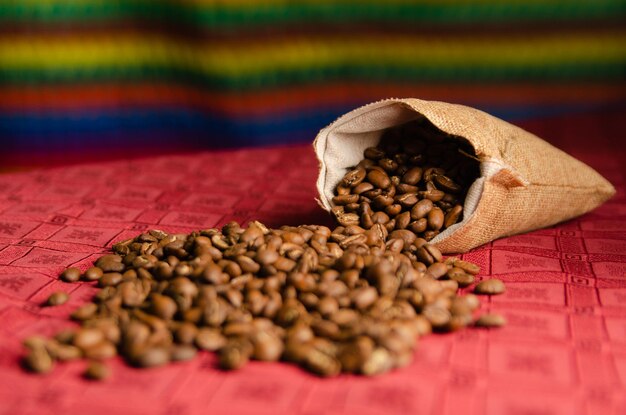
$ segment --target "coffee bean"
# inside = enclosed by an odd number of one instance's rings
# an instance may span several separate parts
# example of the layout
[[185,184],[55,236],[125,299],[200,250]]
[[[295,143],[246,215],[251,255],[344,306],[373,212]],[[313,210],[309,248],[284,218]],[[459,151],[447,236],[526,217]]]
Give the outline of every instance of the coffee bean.
[[81,275],[81,271],[77,268],[76,267],[72,267],[67,269],[61,273],[60,277],[63,281],[68,282],[75,282],[79,281]]
[[189,322],[184,322],[176,329],[174,337],[175,337],[176,341],[182,344],[193,344],[195,340],[198,333],[198,328],[193,324]]
[[109,272],[111,273],[106,273],[102,275],[102,276],[98,281],[98,285],[101,287],[114,286],[122,282],[123,278],[122,274],[118,272]]
[[103,332],[97,329],[93,328],[82,328],[74,334],[73,342],[74,346],[78,347],[83,350],[87,349],[96,345],[104,341],[105,339]]
[[434,263],[428,267],[427,271],[434,279],[438,279],[442,277],[448,273],[448,266],[445,264],[441,262],[436,262]]
[[391,181],[388,175],[384,171],[376,170],[372,170],[367,174],[367,178],[377,189],[386,189],[392,185]]
[[450,209],[445,215],[444,222],[444,228],[448,228],[458,222],[459,219],[463,209],[464,208],[460,205],[456,205]]
[[356,308],[360,310],[364,310],[371,306],[378,298],[378,294],[376,289],[372,287],[364,287],[358,289],[354,291],[352,296],[352,300]]
[[257,360],[266,361],[276,361],[280,359],[284,349],[284,345],[280,338],[265,331],[261,331],[253,337],[254,348],[252,357]]
[[426,217],[433,208],[433,202],[428,199],[423,199],[416,203],[411,210],[410,215],[412,220],[418,220]]
[[309,348],[308,352],[304,352],[304,365],[312,372],[324,377],[335,376],[339,374],[341,370],[341,363],[334,357],[314,348]]
[[341,195],[333,197],[332,202],[336,205],[347,205],[349,204],[358,202],[359,198],[360,197],[356,194],[347,194],[345,195]]
[[152,347],[142,351],[136,358],[135,363],[140,367],[144,367],[144,368],[161,366],[167,364],[170,360],[170,354],[167,349],[160,347]]
[[376,348],[370,355],[368,359],[364,362],[361,368],[361,372],[366,375],[371,376],[380,374],[388,371],[392,368],[394,364],[393,359],[391,355],[386,349],[382,348]]
[[501,294],[505,292],[505,288],[504,284],[501,280],[497,279],[488,279],[480,282],[475,286],[474,291],[477,294],[494,295]]
[[221,368],[229,370],[239,369],[245,365],[249,360],[251,352],[251,346],[246,348],[246,345],[238,341],[231,341],[222,348],[219,353],[219,364]]
[[480,271],[480,267],[478,265],[462,260],[458,259],[454,259],[453,264],[454,266],[462,269],[466,272],[473,275],[477,275]]
[[83,349],[84,356],[90,359],[99,360],[109,359],[117,355],[117,351],[115,347],[112,343],[107,341],[103,341],[99,343],[89,347]]
[[479,327],[491,328],[494,327],[500,327],[505,326],[507,322],[505,318],[501,315],[497,314],[483,314],[475,321],[475,325]]
[[365,157],[368,159],[373,160],[378,160],[384,157],[385,156],[385,152],[375,147],[369,147],[364,150]]
[[446,308],[435,306],[427,306],[422,312],[433,328],[443,328],[449,323],[451,316],[450,312]]
[[60,291],[54,293],[49,296],[46,302],[46,305],[51,306],[56,306],[64,304],[69,300],[69,295],[64,292]]
[[68,344],[64,344],[53,340],[47,342],[46,347],[48,351],[52,358],[61,361],[66,361],[78,359],[82,357],[83,355],[82,351],[77,347]]
[[195,344],[201,349],[211,351],[215,351],[220,349],[225,346],[226,342],[226,338],[222,335],[220,331],[216,329],[204,328],[199,329],[195,339]]
[[353,170],[352,170],[345,175],[342,180],[342,184],[347,187],[354,187],[360,184],[364,180],[366,176],[366,172],[364,168],[359,167]]
[[95,281],[99,279],[103,276],[103,271],[101,268],[97,267],[92,267],[85,271],[83,278],[87,281]]
[[110,376],[110,371],[108,367],[103,363],[98,361],[90,362],[84,374],[85,377],[92,380],[104,380]]
[[402,176],[402,182],[409,185],[415,185],[419,183],[422,177],[422,168],[418,167],[414,167],[410,169]]
[[352,193],[357,195],[361,195],[363,193],[371,190],[374,189],[374,185],[368,182],[362,182],[356,186],[352,189]]
[[43,374],[51,371],[54,365],[54,363],[45,346],[42,345],[32,348],[24,358],[24,365],[30,370],[34,372]]
[[434,208],[427,214],[427,219],[428,227],[434,230],[438,230],[442,228],[444,221],[444,214],[442,210],[438,208]]
[[71,315],[71,317],[76,320],[86,320],[94,316],[97,311],[98,307],[95,303],[88,303],[75,310]]
[[197,349],[190,345],[174,345],[170,353],[170,357],[171,361],[186,361],[194,358],[197,354]]
[[458,193],[463,189],[451,179],[443,174],[434,175],[434,181],[439,189],[453,193]]
[[447,273],[448,278],[457,282],[460,287],[465,287],[471,285],[475,279],[473,275],[466,273],[463,269],[456,267],[452,267]]
[[106,255],[101,257],[96,261],[95,266],[99,268],[104,272],[120,272],[124,271],[125,266],[122,262],[122,257],[118,255]]

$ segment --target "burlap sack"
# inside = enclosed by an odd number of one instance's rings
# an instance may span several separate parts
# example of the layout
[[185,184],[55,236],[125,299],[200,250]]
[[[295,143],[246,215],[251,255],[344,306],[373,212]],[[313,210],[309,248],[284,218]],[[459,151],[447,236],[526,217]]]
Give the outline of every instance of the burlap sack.
[[409,98],[379,101],[351,111],[320,131],[314,143],[315,151],[321,165],[317,182],[320,205],[327,210],[331,209],[334,188],[350,167],[356,165],[363,157],[363,150],[378,143],[383,130],[423,117],[444,132],[467,139],[473,146],[480,161],[480,176],[471,187],[465,200],[463,221],[447,229],[432,240],[441,251],[447,253],[460,253],[498,238],[549,226],[585,213],[595,208],[614,195],[615,190],[611,184],[593,169],[532,134],[506,122],[475,109],[460,105]]

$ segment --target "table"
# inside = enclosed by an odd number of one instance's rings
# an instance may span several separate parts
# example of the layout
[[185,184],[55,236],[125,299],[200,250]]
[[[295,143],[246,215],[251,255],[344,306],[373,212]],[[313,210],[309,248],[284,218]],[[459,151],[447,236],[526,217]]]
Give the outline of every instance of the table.
[[[531,120],[522,125],[596,168],[616,186],[618,193],[612,200],[589,214],[551,228],[499,240],[462,256],[482,266],[481,277],[497,276],[507,282],[507,294],[484,301],[483,309],[504,313],[510,324],[501,330],[470,329],[452,334],[423,337],[411,366],[374,378],[346,376],[323,380],[288,364],[253,362],[240,371],[228,374],[215,368],[215,355],[203,352],[194,360],[149,370],[133,369],[116,359],[111,362],[113,377],[100,384],[80,378],[85,362],[60,363],[47,377],[25,373],[19,365],[22,338],[37,333],[51,334],[73,324],[66,319],[73,308],[89,300],[97,289],[90,283],[63,283],[57,274],[70,264],[85,268],[115,242],[152,228],[181,232],[221,225],[233,219],[244,223],[255,218],[271,226],[308,223],[331,224],[330,217],[314,203],[317,165],[311,146],[297,145],[142,158],[132,153],[132,159],[0,175],[0,414],[222,414],[475,414],[626,414],[626,236],[625,151],[622,123],[626,110],[616,109]],[[40,304],[56,289],[71,292],[71,300],[61,307],[41,308]]]

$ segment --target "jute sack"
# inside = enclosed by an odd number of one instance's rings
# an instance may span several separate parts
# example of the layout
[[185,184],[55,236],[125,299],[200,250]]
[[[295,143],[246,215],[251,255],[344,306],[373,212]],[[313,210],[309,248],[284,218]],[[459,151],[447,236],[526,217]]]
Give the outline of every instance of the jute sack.
[[320,131],[314,142],[314,148],[320,164],[317,186],[320,205],[327,210],[331,210],[334,188],[348,170],[362,160],[364,149],[377,145],[385,129],[424,117],[440,130],[468,141],[473,146],[480,161],[480,176],[469,189],[464,205],[463,220],[445,230],[431,241],[444,253],[461,253],[498,238],[553,225],[585,213],[595,208],[614,195],[615,188],[593,169],[530,133],[481,111],[461,105],[407,98],[382,100],[353,110]]

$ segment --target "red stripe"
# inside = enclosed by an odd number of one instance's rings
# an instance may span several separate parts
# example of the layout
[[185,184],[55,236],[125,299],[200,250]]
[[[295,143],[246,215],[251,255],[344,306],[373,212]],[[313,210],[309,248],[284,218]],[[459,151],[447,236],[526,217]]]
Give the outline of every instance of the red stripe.
[[626,96],[626,81],[616,85],[607,83],[593,84],[527,84],[423,85],[343,83],[337,84],[312,85],[259,92],[249,92],[238,94],[201,91],[196,88],[163,84],[102,84],[86,86],[0,87],[0,111],[8,112],[47,111],[97,110],[123,108],[158,108],[166,106],[187,107],[227,115],[259,116],[284,112],[302,111],[371,101],[391,97],[418,97],[424,99],[476,104],[509,105],[534,103],[538,105],[596,103],[623,101]]

